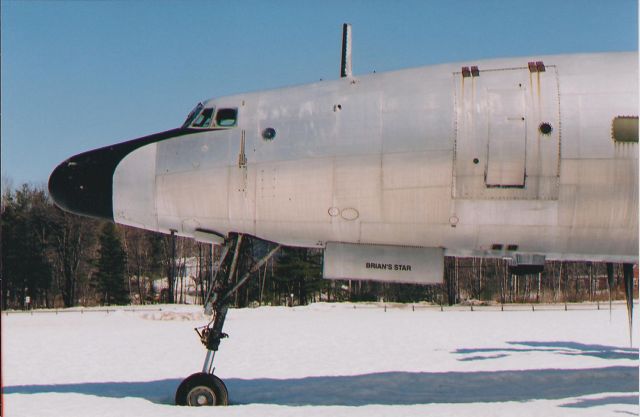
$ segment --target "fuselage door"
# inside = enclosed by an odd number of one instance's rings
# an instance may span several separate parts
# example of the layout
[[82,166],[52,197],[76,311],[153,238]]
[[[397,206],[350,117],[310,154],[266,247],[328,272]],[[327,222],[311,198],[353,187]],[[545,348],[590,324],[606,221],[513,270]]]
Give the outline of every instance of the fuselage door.
[[463,67],[461,72],[454,72],[455,102],[455,123],[454,173],[452,187],[452,196],[459,199],[540,200],[557,200],[559,193],[559,166],[560,144],[558,82],[555,66],[540,63],[540,71],[537,65],[528,67],[480,69],[476,67]]
[[523,89],[511,89],[507,90],[487,90],[488,112],[488,131],[485,176],[485,183],[487,187],[524,187],[525,183],[526,149],[526,126]]

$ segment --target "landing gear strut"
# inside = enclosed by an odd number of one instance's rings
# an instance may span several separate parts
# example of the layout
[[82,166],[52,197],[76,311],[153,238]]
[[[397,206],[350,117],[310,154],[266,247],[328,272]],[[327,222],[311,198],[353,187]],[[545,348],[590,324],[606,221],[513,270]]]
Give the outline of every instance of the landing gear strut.
[[[223,381],[213,374],[214,370],[214,358],[222,339],[229,336],[222,331],[231,297],[250,277],[252,273],[256,271],[265,263],[281,248],[279,244],[257,262],[241,277],[234,282],[234,277],[238,276],[238,268],[242,255],[241,248],[243,241],[243,235],[239,234],[230,236],[223,247],[220,263],[220,267],[215,277],[205,303],[205,313],[213,315],[211,321],[205,326],[195,329],[207,351],[202,371],[191,375],[182,382],[176,392],[175,401],[176,405],[201,406],[228,405],[228,391]],[[229,260],[227,255],[233,250],[233,256]]]

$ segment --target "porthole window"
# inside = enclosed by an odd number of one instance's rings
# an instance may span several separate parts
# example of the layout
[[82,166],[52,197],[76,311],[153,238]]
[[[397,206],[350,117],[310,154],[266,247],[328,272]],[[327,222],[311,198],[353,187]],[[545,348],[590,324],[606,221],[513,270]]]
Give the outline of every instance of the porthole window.
[[553,128],[551,124],[547,122],[544,122],[539,125],[539,130],[541,134],[545,135],[549,135],[553,130]]
[[268,127],[270,128],[265,128],[262,133],[263,139],[269,141],[273,140],[275,138],[276,134],[276,132],[274,128]]
[[638,143],[639,133],[638,120],[638,116],[619,116],[614,118],[612,124],[612,138],[617,142]]

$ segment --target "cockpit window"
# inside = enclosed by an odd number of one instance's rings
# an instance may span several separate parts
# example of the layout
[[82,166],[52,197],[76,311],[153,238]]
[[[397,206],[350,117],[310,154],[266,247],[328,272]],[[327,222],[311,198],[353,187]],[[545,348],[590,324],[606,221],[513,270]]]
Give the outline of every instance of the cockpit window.
[[198,103],[196,107],[190,112],[182,126],[182,128],[186,128],[186,127],[190,126],[194,119],[200,112],[203,108],[204,107],[202,103]]
[[216,115],[216,124],[221,127],[231,127],[236,126],[237,122],[237,108],[225,108],[223,109],[219,109]]
[[205,108],[195,119],[192,124],[192,127],[201,128],[206,128],[210,127],[212,121],[214,109],[212,108]]

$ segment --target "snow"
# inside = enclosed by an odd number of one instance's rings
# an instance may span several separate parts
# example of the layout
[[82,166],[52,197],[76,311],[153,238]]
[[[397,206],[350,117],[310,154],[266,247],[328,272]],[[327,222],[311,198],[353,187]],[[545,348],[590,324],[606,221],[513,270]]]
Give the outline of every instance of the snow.
[[[611,313],[604,304],[599,311],[595,304],[545,306],[507,306],[503,312],[499,307],[468,307],[444,308],[422,305],[342,304],[319,303],[304,307],[266,307],[230,310],[225,327],[231,338],[223,340],[216,358],[216,374],[226,382],[232,405],[214,410],[220,416],[467,416],[579,416],[638,415],[638,348],[630,348],[625,305],[616,303]],[[28,313],[2,313],[2,338],[4,406],[5,416],[211,416],[212,409],[172,406],[176,386],[189,374],[200,371],[205,353],[193,329],[208,323],[199,306],[162,306],[103,310],[81,309]],[[640,340],[635,325],[633,339]]]

